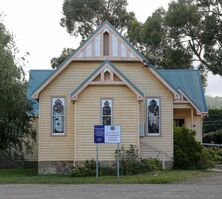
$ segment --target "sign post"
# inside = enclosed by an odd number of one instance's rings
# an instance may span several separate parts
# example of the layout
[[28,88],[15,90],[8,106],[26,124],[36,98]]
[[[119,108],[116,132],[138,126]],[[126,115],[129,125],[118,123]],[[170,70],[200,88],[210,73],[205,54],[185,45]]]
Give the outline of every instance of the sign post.
[[98,158],[98,142],[96,145],[96,178],[97,180],[99,175],[99,171]]
[[119,142],[117,145],[117,176],[118,180],[120,175],[119,174]]
[[99,154],[98,145],[100,143],[104,143],[104,126],[102,125],[95,125],[94,128],[94,142],[96,145],[96,179],[98,179],[99,175],[99,167],[98,158]]
[[117,176],[119,179],[119,145],[121,142],[121,130],[120,126],[109,126],[99,125],[95,125],[94,128],[94,142],[96,145],[96,177],[98,180],[99,172],[98,154],[99,154],[98,148],[98,144],[117,144]]

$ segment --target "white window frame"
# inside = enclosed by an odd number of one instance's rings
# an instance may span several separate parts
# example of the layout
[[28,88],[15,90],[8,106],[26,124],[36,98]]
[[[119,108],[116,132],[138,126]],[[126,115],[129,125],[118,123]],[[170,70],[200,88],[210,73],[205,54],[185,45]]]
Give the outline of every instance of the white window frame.
[[108,115],[103,115],[103,106],[105,101],[108,101],[111,105],[110,104],[111,110],[111,116],[110,114],[111,120],[111,124],[110,125],[114,124],[113,123],[113,99],[111,98],[103,98],[101,99],[100,112],[100,116],[101,124],[104,125],[103,122],[103,117]]
[[[160,136],[161,134],[161,108],[160,97],[147,97],[146,102],[146,127],[147,131],[146,129],[147,136]],[[159,124],[158,123],[159,127],[159,131],[160,132],[156,133],[149,132],[149,121],[148,123],[149,119],[149,109],[148,111],[149,102],[151,101],[153,100],[157,101],[158,104],[157,104],[159,107],[159,115],[157,116]]]
[[[65,135],[66,127],[65,129],[66,124],[65,126],[66,122],[66,116],[65,118],[66,112],[66,102],[65,97],[52,97],[51,100],[51,135],[54,136],[63,136]],[[60,99],[62,102],[64,108],[64,112],[63,115],[61,115],[63,118],[63,132],[61,133],[54,133],[54,116],[55,116],[53,112],[53,108],[54,104],[57,99]]]

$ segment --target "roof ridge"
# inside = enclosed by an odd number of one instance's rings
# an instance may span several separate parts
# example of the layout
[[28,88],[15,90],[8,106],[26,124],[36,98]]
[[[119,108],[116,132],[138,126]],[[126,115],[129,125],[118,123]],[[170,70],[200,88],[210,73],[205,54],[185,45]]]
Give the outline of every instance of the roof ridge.
[[30,69],[30,71],[54,71],[54,69]]
[[171,71],[169,72],[174,71],[176,71],[174,72],[179,71],[200,71],[197,69],[157,69],[155,70],[162,71],[167,71],[165,72]]

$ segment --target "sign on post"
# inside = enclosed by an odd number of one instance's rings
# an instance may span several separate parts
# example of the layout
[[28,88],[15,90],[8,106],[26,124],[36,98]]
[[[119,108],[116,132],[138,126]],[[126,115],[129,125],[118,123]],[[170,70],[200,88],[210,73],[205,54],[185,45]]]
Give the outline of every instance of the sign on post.
[[105,139],[105,144],[117,144],[121,143],[121,139],[120,126],[105,126],[105,135],[104,133]]
[[95,125],[94,128],[94,143],[97,144],[117,144],[121,143],[121,130],[120,126],[109,126],[99,125]]
[[115,125],[109,126],[99,125],[95,125],[94,128],[94,142],[96,145],[96,177],[98,180],[98,144],[117,144],[117,175],[119,179],[119,145],[121,142],[121,130],[120,126],[113,126]]
[[98,144],[99,143],[104,143],[104,125],[95,125],[94,128],[94,143]]

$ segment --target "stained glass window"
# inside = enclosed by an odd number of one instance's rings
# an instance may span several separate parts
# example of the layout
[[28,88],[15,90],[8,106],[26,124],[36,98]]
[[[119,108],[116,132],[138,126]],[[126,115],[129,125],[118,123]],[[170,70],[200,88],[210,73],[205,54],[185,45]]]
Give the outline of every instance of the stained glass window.
[[158,98],[147,98],[147,125],[148,135],[151,134],[151,135],[160,134],[160,99]]
[[62,135],[64,134],[64,130],[65,124],[64,126],[65,120],[65,98],[52,98],[52,134],[57,135]]
[[112,99],[103,99],[102,102],[101,112],[102,114],[102,121],[103,125],[111,125],[112,123]]

